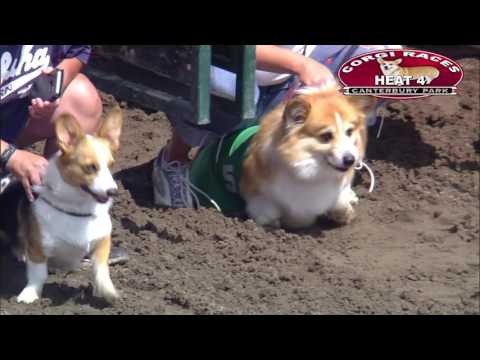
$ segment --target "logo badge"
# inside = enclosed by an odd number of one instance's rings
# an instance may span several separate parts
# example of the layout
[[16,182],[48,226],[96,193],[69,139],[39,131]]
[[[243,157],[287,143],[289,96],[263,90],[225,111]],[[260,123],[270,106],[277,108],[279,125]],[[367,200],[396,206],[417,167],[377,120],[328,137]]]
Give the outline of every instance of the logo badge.
[[426,51],[402,49],[400,50],[379,50],[363,54],[349,60],[342,65],[338,72],[338,77],[343,85],[344,95],[371,95],[379,98],[394,99],[409,99],[425,97],[435,95],[456,95],[457,86],[463,78],[463,71],[460,65],[454,61],[442,55]]

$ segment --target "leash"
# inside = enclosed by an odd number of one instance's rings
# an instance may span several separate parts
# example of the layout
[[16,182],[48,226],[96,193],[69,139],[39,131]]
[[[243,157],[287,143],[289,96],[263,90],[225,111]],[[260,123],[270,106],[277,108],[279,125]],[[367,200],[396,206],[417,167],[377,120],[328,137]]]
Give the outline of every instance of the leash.
[[375,177],[373,172],[369,166],[362,160],[361,160],[358,166],[357,165],[354,169],[358,171],[363,170],[361,169],[366,168],[370,176],[370,182],[369,193],[372,193],[374,189],[375,185]]
[[188,189],[194,200],[197,208],[199,207],[200,203],[199,199],[196,193],[194,192],[196,191],[202,195],[214,206],[216,210],[222,213],[222,211],[219,205],[207,194],[192,183],[187,179],[185,179],[186,184],[188,185]]
[[383,128],[385,117],[385,105],[381,107],[377,110],[377,116],[379,115],[378,113],[380,113],[381,119],[380,125],[378,130],[376,138],[379,139]]

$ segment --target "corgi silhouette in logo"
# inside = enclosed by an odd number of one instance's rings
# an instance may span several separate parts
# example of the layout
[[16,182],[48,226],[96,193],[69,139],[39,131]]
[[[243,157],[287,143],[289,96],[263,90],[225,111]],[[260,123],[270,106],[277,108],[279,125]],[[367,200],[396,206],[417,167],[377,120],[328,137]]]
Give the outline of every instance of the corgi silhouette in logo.
[[403,61],[401,58],[394,60],[388,61],[381,58],[376,59],[380,65],[381,70],[384,76],[400,76],[404,77],[408,76],[412,79],[417,81],[418,84],[424,85],[428,85],[435,79],[440,75],[440,71],[436,68],[432,66],[401,67],[399,64]]

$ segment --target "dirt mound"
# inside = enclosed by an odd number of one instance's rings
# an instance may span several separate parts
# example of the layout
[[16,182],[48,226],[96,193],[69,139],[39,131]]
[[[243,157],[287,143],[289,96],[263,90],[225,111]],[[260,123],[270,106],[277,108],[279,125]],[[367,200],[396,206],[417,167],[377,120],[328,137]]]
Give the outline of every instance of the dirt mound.
[[[124,297],[116,305],[109,306],[93,298],[87,270],[65,276],[52,275],[45,288],[44,299],[34,305],[17,305],[14,298],[25,282],[23,265],[5,256],[0,259],[0,311],[5,314],[275,314],[379,314],[454,314],[479,313],[479,190],[480,144],[479,131],[480,63],[479,59],[462,59],[461,63],[466,73],[456,96],[421,99],[395,103],[389,106],[381,138],[375,139],[377,128],[371,130],[368,159],[376,174],[377,186],[372,195],[367,192],[369,178],[365,172],[358,175],[355,188],[361,198],[356,221],[348,227],[335,227],[327,223],[320,223],[308,231],[292,233],[281,230],[268,232],[248,221],[225,217],[212,210],[166,210],[153,208],[150,176],[152,160],[170,136],[170,128],[163,112],[148,114],[122,103],[126,119],[121,150],[117,157],[116,176],[120,185],[120,194],[113,207],[113,242],[128,249],[131,259],[127,264],[111,267],[112,279]],[[106,111],[116,102],[111,96],[102,94]]]

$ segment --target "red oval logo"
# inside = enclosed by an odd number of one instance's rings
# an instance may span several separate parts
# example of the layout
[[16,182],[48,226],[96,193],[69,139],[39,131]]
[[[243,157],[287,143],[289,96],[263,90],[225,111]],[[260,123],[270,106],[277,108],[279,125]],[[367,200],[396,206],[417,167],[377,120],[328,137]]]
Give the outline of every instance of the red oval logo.
[[408,99],[439,95],[456,95],[456,90],[463,77],[463,71],[460,65],[454,61],[442,55],[426,51],[407,49],[399,50],[379,50],[363,54],[349,60],[342,65],[338,72],[338,77],[344,86],[344,95],[372,95],[380,98],[395,99]]

